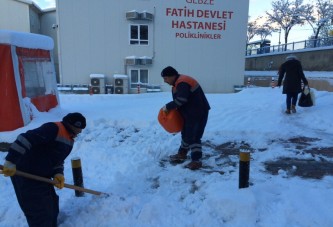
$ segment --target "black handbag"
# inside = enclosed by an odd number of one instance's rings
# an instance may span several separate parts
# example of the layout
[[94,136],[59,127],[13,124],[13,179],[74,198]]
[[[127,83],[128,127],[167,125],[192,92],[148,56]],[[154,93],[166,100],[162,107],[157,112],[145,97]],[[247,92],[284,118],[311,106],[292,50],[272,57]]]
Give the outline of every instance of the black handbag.
[[[313,101],[311,95],[310,88],[305,86],[304,86],[302,91],[298,102],[298,106],[303,107],[309,107],[313,106]],[[307,89],[309,90],[305,92],[305,89]]]

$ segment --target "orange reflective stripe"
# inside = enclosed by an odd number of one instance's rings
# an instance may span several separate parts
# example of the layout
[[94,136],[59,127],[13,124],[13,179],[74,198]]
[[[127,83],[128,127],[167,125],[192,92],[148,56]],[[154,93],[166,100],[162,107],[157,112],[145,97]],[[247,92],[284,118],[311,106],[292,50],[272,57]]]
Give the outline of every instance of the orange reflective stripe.
[[182,82],[184,82],[190,85],[191,89],[191,92],[194,92],[199,86],[198,82],[193,78],[185,75],[180,75],[175,84],[175,86],[176,88],[178,84]]
[[71,136],[70,133],[69,133],[61,122],[55,122],[55,125],[56,123],[59,129],[57,136],[56,141],[66,144],[70,146],[73,146],[74,142],[74,141]]

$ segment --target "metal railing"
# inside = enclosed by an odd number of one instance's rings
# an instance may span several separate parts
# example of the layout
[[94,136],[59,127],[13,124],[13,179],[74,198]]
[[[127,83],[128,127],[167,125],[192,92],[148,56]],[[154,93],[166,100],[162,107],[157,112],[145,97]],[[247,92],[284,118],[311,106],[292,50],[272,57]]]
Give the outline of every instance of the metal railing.
[[248,56],[262,54],[266,54],[280,52],[291,51],[304,49],[311,48],[316,48],[329,46],[333,46],[333,37],[327,37],[329,38],[324,38],[305,40],[303,41],[295,42],[284,44],[269,46],[262,47],[260,48],[250,49],[246,50],[245,55]]

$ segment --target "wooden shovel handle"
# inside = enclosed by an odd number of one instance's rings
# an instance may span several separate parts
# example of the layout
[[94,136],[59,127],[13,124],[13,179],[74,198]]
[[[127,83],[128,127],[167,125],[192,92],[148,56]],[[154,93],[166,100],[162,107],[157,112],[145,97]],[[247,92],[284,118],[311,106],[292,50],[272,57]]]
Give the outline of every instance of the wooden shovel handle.
[[[54,185],[58,183],[57,182],[53,180],[43,177],[42,177],[24,172],[17,170],[16,169],[15,175],[16,175],[31,179],[47,183]],[[103,195],[107,195],[109,194],[105,193],[88,189],[73,185],[67,184],[65,182],[64,187],[75,190],[83,192],[85,192],[96,195],[100,195],[105,194]],[[0,165],[0,170],[3,170],[3,165]]]

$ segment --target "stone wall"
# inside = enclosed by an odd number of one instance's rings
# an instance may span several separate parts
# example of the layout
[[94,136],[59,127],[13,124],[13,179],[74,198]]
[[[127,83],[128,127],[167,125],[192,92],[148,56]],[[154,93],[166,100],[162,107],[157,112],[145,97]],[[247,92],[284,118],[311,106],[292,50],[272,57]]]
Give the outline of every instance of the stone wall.
[[283,63],[288,55],[293,54],[301,61],[304,71],[333,71],[333,47],[330,48],[310,49],[302,50],[301,52],[300,50],[291,52],[290,51],[286,52],[282,52],[275,54],[265,54],[259,55],[247,56],[245,62],[245,71],[257,71],[274,70],[278,70],[279,66]]
[[[244,79],[244,86],[248,86],[267,87],[275,87],[277,83],[277,78],[273,81],[272,82],[272,77],[268,76],[254,76],[248,77],[250,76],[245,76]],[[307,78],[309,83],[310,87],[315,89],[319,91],[328,91],[333,92],[333,83],[329,81],[333,81],[333,79],[315,78]]]
[[[333,91],[333,48],[322,49],[302,51],[284,52],[276,54],[267,54],[248,56],[246,57],[245,66],[245,71],[278,71],[279,66],[283,63],[288,55],[293,54],[301,61],[304,71],[332,71],[332,77],[321,78],[312,77],[307,75],[307,78],[311,87],[323,91]],[[266,87],[272,87],[272,76],[244,76],[244,86],[247,86],[249,81],[253,86]]]

